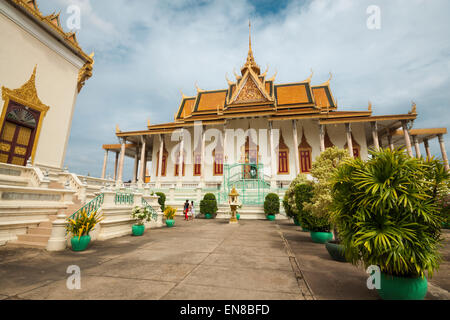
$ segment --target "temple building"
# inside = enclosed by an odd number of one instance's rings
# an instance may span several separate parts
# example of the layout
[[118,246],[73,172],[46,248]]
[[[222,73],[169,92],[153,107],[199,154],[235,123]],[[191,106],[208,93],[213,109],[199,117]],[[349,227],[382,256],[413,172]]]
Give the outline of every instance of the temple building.
[[83,51],[78,43],[74,32],[63,30],[59,14],[43,14],[35,0],[0,0],[0,86],[1,90],[0,119],[0,245],[18,240],[17,244],[46,248],[51,231],[51,221],[55,220],[57,214],[71,214],[95,196],[106,181],[96,178],[79,176],[63,168],[77,97],[88,79],[92,76],[94,62],[93,55]]
[[[330,86],[331,77],[326,83],[313,84],[312,75],[305,80],[293,83],[278,84],[275,76],[269,78],[255,62],[250,38],[247,59],[234,81],[227,80],[227,86],[223,89],[208,91],[198,88],[195,96],[183,96],[172,123],[149,125],[144,130],[123,132],[117,126],[116,134],[121,143],[114,145],[104,145],[105,155],[103,170],[105,176],[108,153],[114,153],[116,158],[114,176],[118,185],[122,185],[124,156],[135,158],[133,183],[141,184],[149,182],[152,189],[172,193],[197,189],[201,194],[213,189],[221,200],[234,185],[248,202],[261,205],[264,193],[285,187],[300,173],[308,174],[315,158],[327,148],[334,146],[347,149],[351,156],[367,159],[369,149],[404,146],[410,155],[421,156],[419,144],[423,142],[429,155],[428,141],[436,137],[440,139],[443,159],[449,167],[442,136],[447,133],[447,129],[412,129],[413,123],[418,116],[415,104],[404,113],[391,115],[374,115],[371,104],[363,111],[347,111],[339,109]],[[151,168],[146,167],[151,160]]]

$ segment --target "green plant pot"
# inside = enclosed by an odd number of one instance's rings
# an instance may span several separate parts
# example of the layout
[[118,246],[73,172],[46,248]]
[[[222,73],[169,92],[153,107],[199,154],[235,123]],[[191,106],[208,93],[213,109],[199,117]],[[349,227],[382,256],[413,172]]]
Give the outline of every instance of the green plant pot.
[[71,242],[73,252],[74,251],[85,251],[88,246],[91,240],[91,238],[88,234],[87,236],[77,237],[72,237]]
[[340,262],[347,262],[346,258],[345,257],[345,249],[343,245],[338,244],[330,242],[327,242],[325,245],[326,248],[333,260]]
[[297,226],[301,226],[300,221],[299,223],[298,219],[294,218],[293,221],[294,219],[294,224]]
[[240,214],[236,214],[236,219],[239,220],[240,220]]
[[168,228],[169,226],[169,228],[174,226],[175,222],[175,220],[171,219],[166,219],[166,224]]
[[275,219],[275,215],[268,215],[266,216],[269,221],[274,221]]
[[381,272],[380,278],[381,282],[380,285],[380,289],[377,290],[380,297],[384,300],[423,300],[427,294],[428,284],[426,278],[411,278],[392,276]]
[[142,236],[144,233],[145,229],[145,225],[133,225],[132,228],[132,232],[133,236]]
[[310,230],[306,228],[305,229],[302,225],[302,232],[310,232]]
[[205,218],[208,219],[212,219],[212,215],[208,213],[206,215],[205,213]]
[[313,242],[318,243],[324,244],[333,239],[333,234],[330,232],[316,232],[310,231],[311,238]]

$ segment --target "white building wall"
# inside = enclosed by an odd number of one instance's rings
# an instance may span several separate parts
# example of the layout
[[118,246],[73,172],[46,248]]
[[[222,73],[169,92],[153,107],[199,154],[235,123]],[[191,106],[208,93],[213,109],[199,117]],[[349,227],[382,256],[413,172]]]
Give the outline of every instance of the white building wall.
[[[17,89],[30,79],[33,69],[37,64],[36,87],[40,100],[51,108],[43,120],[39,139],[37,143],[35,158],[35,164],[49,167],[62,168],[71,126],[72,118],[77,95],[77,87],[78,71],[83,65],[83,61],[54,39],[33,22],[3,0],[0,4],[0,41],[1,45],[0,56],[0,87],[4,86],[10,89]],[[3,112],[4,102],[0,96],[0,107]]]
[[[272,175],[271,161],[275,161],[274,169],[275,179],[279,181],[290,181],[296,177],[300,169],[296,169],[296,152],[298,152],[298,146],[294,146],[293,127],[293,120],[273,121],[273,130],[280,130],[279,137],[283,136],[284,142],[289,148],[289,174],[278,174],[278,153],[274,151],[275,159],[271,159],[270,133],[268,120],[264,118],[238,119],[229,120],[224,131],[224,125],[207,126],[205,149],[205,159],[202,171],[205,183],[219,183],[223,181],[223,176],[213,176],[213,165],[214,161],[212,152],[218,143],[214,137],[219,134],[223,134],[223,138],[226,142],[225,150],[226,164],[241,163],[242,150],[245,145],[249,127],[253,129],[252,140],[259,145],[259,163],[264,164],[264,172],[267,177]],[[320,155],[320,138],[318,121],[313,119],[297,120],[297,143],[301,144],[303,131],[308,143],[312,148],[312,162]],[[189,134],[185,136],[184,146],[185,150],[185,174],[182,179],[183,182],[191,182],[200,183],[202,177],[194,175],[193,153],[195,148],[194,141],[194,127],[185,129]],[[161,183],[168,182],[173,183],[179,180],[175,174],[175,150],[180,144],[176,135],[174,135],[176,141],[172,141],[172,135],[164,135],[165,148],[169,155],[166,176],[160,179]],[[343,149],[347,141],[344,124],[326,126],[328,134],[332,143],[339,148]],[[361,157],[367,160],[367,149],[364,124],[352,124],[353,137],[361,147]],[[157,155],[160,145],[158,138],[154,144],[153,158],[158,160]],[[156,164],[152,173],[152,181],[156,181]],[[278,147],[278,142],[274,140],[274,146]],[[199,141],[201,145],[201,136]]]

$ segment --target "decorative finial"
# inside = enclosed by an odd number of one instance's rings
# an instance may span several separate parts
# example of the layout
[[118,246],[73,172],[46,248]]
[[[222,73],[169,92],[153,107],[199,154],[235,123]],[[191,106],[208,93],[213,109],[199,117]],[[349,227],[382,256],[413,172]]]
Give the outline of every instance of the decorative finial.
[[273,81],[271,82],[275,81],[278,71],[276,70],[274,75],[269,79],[267,80],[269,81]]
[[195,85],[197,92],[202,92],[205,91],[200,88],[199,87],[197,82],[196,81]]
[[330,77],[323,85],[329,85],[331,80],[332,80],[333,76],[333,75],[331,72],[329,73]]
[[249,49],[251,52],[251,22],[249,18]]
[[410,113],[413,114],[417,114],[417,107],[415,102],[413,100],[412,102],[412,108]]
[[242,78],[242,77],[237,74],[235,69],[234,67],[233,72],[234,74],[236,79],[238,80]]
[[147,125],[148,127],[151,126],[150,118],[148,118],[147,121]]
[[183,100],[184,99],[186,98],[186,97],[182,91],[181,89],[179,90]]
[[121,132],[119,126],[119,124],[116,124],[116,133],[120,133]]
[[372,112],[372,105],[371,101],[369,101],[368,106],[368,111],[371,112]]
[[230,80],[229,79],[227,74],[226,73],[225,77],[229,86],[233,85],[235,83]]
[[261,76],[265,77],[267,74],[269,70],[269,66],[268,64],[265,71]]
[[312,68],[311,69],[311,73],[307,80],[305,81],[310,82],[311,82],[312,78],[314,74],[314,72]]

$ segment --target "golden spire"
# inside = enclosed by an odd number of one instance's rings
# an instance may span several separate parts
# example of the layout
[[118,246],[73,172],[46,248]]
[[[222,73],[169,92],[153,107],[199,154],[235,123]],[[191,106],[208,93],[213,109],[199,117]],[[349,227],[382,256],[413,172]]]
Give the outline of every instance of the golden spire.
[[245,71],[245,69],[250,68],[258,75],[260,74],[260,69],[258,65],[256,63],[253,54],[252,50],[251,35],[251,22],[249,19],[249,49],[247,58],[246,62],[244,66],[241,70],[242,75],[244,75]]

